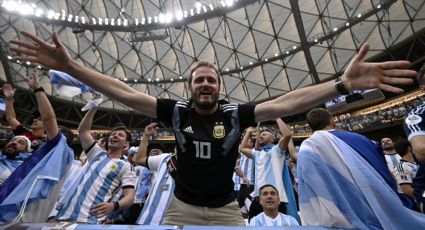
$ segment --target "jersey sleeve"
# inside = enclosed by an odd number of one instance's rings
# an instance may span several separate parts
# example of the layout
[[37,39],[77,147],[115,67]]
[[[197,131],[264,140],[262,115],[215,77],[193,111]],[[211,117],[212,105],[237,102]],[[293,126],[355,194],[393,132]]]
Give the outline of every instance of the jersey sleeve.
[[173,112],[176,102],[175,100],[167,99],[157,99],[157,119],[160,121],[164,121],[171,125],[172,123]]
[[395,171],[395,175],[396,181],[398,185],[407,184],[412,184],[412,174],[409,167],[404,167],[407,165],[400,162],[397,166]]
[[159,154],[161,155],[154,156],[150,156],[148,159],[148,161],[149,169],[153,171],[157,171],[160,167],[160,165],[163,159],[169,155],[170,154]]
[[135,172],[133,168],[130,164],[131,163],[126,162],[126,165],[124,166],[122,180],[122,189],[131,188],[135,188],[136,180],[137,182],[137,177]]
[[286,148],[284,149],[282,149],[278,146],[280,145],[277,145],[273,146],[273,151],[277,152],[278,153],[280,154],[278,155],[285,156]]
[[105,152],[105,150],[103,150],[95,141],[92,146],[88,148],[87,152],[86,153],[87,157],[87,161],[88,161],[92,160],[95,156],[99,155],[101,152]]
[[247,104],[240,104],[238,107],[238,113],[240,124],[241,131],[248,127],[252,126],[256,126],[254,110],[256,105],[254,104],[249,103]]

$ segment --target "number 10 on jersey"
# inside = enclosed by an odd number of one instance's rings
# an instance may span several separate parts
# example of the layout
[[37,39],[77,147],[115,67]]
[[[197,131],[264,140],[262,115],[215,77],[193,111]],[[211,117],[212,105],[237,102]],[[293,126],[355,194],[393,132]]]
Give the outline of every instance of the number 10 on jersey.
[[196,154],[196,158],[207,159],[211,159],[211,143],[209,142],[207,142],[193,141],[193,143],[195,146]]

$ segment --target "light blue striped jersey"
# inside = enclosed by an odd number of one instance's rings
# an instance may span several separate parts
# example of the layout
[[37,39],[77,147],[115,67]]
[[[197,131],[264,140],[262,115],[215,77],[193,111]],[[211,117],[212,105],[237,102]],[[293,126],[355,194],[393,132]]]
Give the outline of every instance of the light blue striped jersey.
[[241,186],[240,180],[241,180],[240,176],[236,174],[236,169],[239,168],[240,168],[240,159],[237,159],[235,167],[232,178],[232,180],[234,183],[234,191],[239,191]]
[[[83,166],[81,161],[77,160],[74,159],[71,164],[66,175],[65,176],[65,180],[60,190],[60,191],[58,199],[59,201],[64,194],[64,192],[68,190],[67,189],[73,182],[73,181],[77,179],[79,174],[80,170],[82,170]],[[49,219],[50,217],[54,217],[57,215],[58,211],[56,208],[58,204],[58,202],[56,202],[54,207],[51,211],[49,215]]]
[[284,215],[286,214],[279,213],[277,217],[273,219],[265,214],[266,213],[262,212],[261,213],[251,219],[250,224],[250,226],[299,226],[299,224],[295,218],[289,215]]
[[286,194],[282,176],[283,168],[285,165],[285,150],[280,149],[279,145],[274,145],[269,151],[261,150],[262,151],[253,150],[253,154],[255,163],[255,175],[254,196],[259,196],[259,188],[266,184],[270,184],[276,187],[279,193],[280,202],[284,202],[288,203],[288,199]]
[[89,214],[89,212],[93,205],[105,202],[109,202],[121,188],[134,188],[136,179],[136,176],[129,162],[126,161],[119,158],[110,158],[105,151],[96,144],[87,152],[88,159],[86,165],[79,175],[79,178],[74,179],[75,186],[69,186],[57,207],[58,213],[55,219],[60,220],[74,221],[86,223],[100,223],[104,221],[105,217],[97,219],[96,217]]
[[0,151],[0,186],[2,185],[4,181],[8,178],[17,167],[22,164],[24,160],[28,158],[28,157],[32,155],[29,153],[19,153],[16,159],[12,160],[7,158],[5,154],[4,156]]
[[399,163],[401,158],[399,154],[386,154],[384,155],[387,163],[387,165],[390,171],[394,174],[396,169],[395,168],[398,164]]
[[235,191],[239,191],[241,186],[240,181],[240,177],[235,173],[237,172],[234,172],[232,178],[232,179],[234,183],[234,189]]
[[404,184],[412,184],[413,178],[415,178],[419,167],[415,162],[411,162],[401,159],[399,163],[396,167],[397,171],[396,169],[395,177],[398,187],[398,192],[400,193],[404,193],[400,186]]
[[[240,161],[240,168],[244,174],[248,179],[250,184],[253,185],[254,185],[255,181],[255,161],[249,158],[243,154],[241,154]],[[240,178],[240,183],[244,185],[243,178]],[[253,151],[256,149],[252,149]]]
[[145,203],[147,196],[149,192],[148,183],[149,182],[152,175],[152,174],[148,168],[141,166],[135,166],[135,171],[137,178],[135,193],[134,203]]
[[148,159],[148,165],[150,170],[156,172],[156,176],[157,175],[142,211],[137,221],[137,224],[144,225],[161,225],[166,211],[173,196],[175,185],[174,180],[168,172],[167,167],[167,163],[171,157],[170,153],[165,153],[155,156],[150,156]]
[[[5,157],[1,159],[0,160],[0,187],[3,183],[12,173],[23,161],[21,160],[10,160]],[[1,155],[0,157],[2,157]]]

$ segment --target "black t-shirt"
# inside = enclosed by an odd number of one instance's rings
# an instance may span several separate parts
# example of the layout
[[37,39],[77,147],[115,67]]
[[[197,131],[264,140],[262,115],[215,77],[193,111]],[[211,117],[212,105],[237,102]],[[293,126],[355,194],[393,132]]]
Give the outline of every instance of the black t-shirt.
[[238,146],[242,131],[247,127],[255,124],[255,118],[254,113],[255,105],[249,104],[238,105],[219,101],[219,108],[213,115],[206,117],[199,115],[194,109],[191,101],[177,101],[166,99],[157,99],[157,116],[160,121],[168,122],[172,127],[175,133],[177,150],[178,164],[177,174],[175,179],[176,185],[174,193],[177,198],[188,204],[211,207],[221,207],[235,199],[233,194],[234,186],[232,178],[238,153]]

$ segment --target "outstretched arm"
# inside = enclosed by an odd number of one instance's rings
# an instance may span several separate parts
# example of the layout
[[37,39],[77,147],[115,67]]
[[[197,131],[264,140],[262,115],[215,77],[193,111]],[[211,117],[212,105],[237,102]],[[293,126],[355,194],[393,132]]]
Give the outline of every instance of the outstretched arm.
[[5,83],[1,88],[6,100],[5,112],[7,123],[11,126],[12,130],[16,129],[17,126],[21,124],[16,118],[16,116],[14,108],[14,97],[16,89],[13,88],[11,84],[7,83]]
[[[363,60],[369,50],[369,46],[366,42],[360,49],[358,54],[351,61],[342,78],[343,85],[350,91],[357,90],[376,88],[395,93],[402,93],[404,90],[391,85],[404,84],[410,84],[413,82],[412,77],[416,76],[416,71],[402,69],[410,66],[409,61],[392,61],[376,63],[368,63]],[[292,91],[275,99],[261,103],[255,107],[255,113],[256,121],[264,121],[295,114],[302,112],[327,100],[340,95],[336,89],[334,81],[330,81],[321,84]]]
[[148,143],[149,139],[150,136],[155,133],[155,132],[158,128],[157,125],[159,124],[155,123],[151,123],[145,127],[143,134],[143,136],[140,143],[137,154],[136,153],[133,160],[135,164],[140,165],[146,167],[147,165],[147,161],[146,163],[148,153],[147,152]]
[[38,70],[35,68],[33,71],[32,76],[27,78],[26,81],[29,86],[35,93],[36,98],[41,119],[44,124],[48,140],[51,140],[56,137],[59,131],[56,118],[55,113],[52,106],[49,101],[44,91],[40,85],[38,78]]
[[157,117],[156,110],[156,98],[137,91],[125,84],[111,77],[102,74],[96,71],[87,68],[72,59],[65,47],[59,40],[58,35],[55,31],[52,36],[53,44],[50,44],[42,40],[38,37],[32,34],[26,32],[22,32],[22,35],[33,41],[30,43],[18,40],[12,40],[11,43],[17,46],[10,49],[12,51],[25,55],[25,57],[17,57],[18,60],[39,63],[51,69],[59,70],[67,73],[101,93],[138,111],[147,116],[155,118]]

